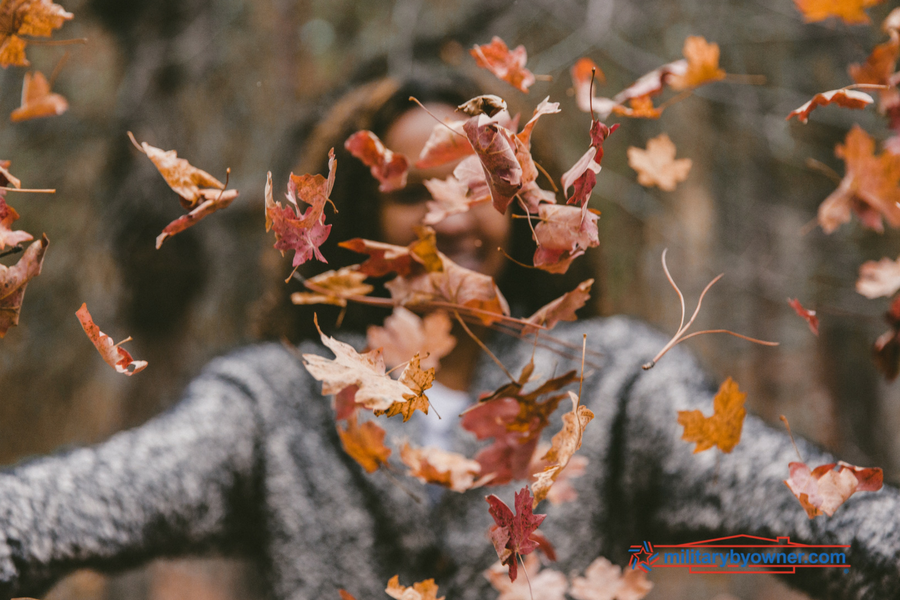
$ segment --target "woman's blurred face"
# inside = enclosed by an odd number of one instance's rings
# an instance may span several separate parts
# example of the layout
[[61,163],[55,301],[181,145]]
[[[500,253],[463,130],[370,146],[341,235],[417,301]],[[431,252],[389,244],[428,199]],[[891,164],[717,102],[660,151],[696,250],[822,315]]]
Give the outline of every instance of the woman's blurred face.
[[[459,265],[495,277],[501,273],[505,259],[497,247],[507,250],[510,234],[510,219],[495,210],[489,201],[475,205],[467,212],[450,216],[433,226],[437,235],[438,249]],[[443,179],[451,174],[456,163],[442,167],[420,170],[411,165],[407,185],[403,190],[380,195],[380,226],[385,242],[404,246],[416,238],[413,228],[421,223],[427,211],[426,202],[432,198],[422,182],[431,178]],[[401,115],[388,130],[383,141],[390,150],[406,155],[414,163],[437,121],[418,106]],[[428,104],[428,109],[440,119],[460,117],[452,106],[441,104]]]

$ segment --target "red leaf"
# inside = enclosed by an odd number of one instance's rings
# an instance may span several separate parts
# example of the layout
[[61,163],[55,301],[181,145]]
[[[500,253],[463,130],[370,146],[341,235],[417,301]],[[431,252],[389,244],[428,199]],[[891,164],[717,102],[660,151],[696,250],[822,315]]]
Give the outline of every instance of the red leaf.
[[485,115],[469,118],[463,126],[464,130],[482,165],[489,186],[494,207],[504,215],[514,195],[521,189],[523,172],[516,156],[516,148],[513,135],[505,128],[499,125]]
[[175,220],[167,225],[156,239],[156,248],[159,249],[167,237],[172,236],[192,226],[207,216],[217,211],[228,207],[239,194],[238,190],[223,190],[217,198],[205,200],[190,212]]
[[386,148],[379,138],[372,131],[361,130],[350,136],[345,142],[344,146],[353,156],[361,160],[365,165],[369,167],[372,174],[380,183],[379,190],[383,193],[405,188],[409,165],[408,160],[403,154],[397,154]]
[[117,344],[107,335],[100,331],[98,326],[94,323],[85,303],[75,312],[85,332],[98,351],[105,362],[114,368],[118,372],[128,376],[138,373],[147,367],[147,361],[135,361],[130,354],[119,345],[131,339],[130,337]]
[[586,248],[599,246],[597,216],[591,212],[586,213],[579,207],[544,204],[540,206],[539,216],[541,221],[535,228],[538,246],[534,256],[534,266],[543,270],[554,273],[565,273],[573,259],[583,254]]
[[515,494],[515,515],[505,503],[493,494],[485,497],[490,507],[489,511],[497,526],[491,529],[491,537],[502,564],[508,565],[510,580],[515,581],[517,574],[516,559],[520,556],[524,556],[532,552],[538,547],[538,543],[531,539],[531,535],[543,521],[546,515],[542,514],[534,515],[532,511],[532,497],[527,486]]
[[[589,279],[579,284],[574,290],[554,300],[538,310],[535,314],[528,318],[526,322],[538,325],[543,325],[547,330],[551,329],[560,321],[573,321],[577,319],[575,311],[583,307],[590,297],[590,292],[594,279]],[[523,335],[533,332],[536,328],[523,328]]]
[[[292,266],[297,267],[315,256],[319,261],[327,263],[319,248],[329,235],[332,226],[325,224],[324,206],[326,202],[330,202],[329,197],[333,186],[336,166],[333,148],[329,152],[329,175],[327,179],[319,175],[308,175],[296,176],[292,173],[289,178],[287,199],[291,204],[284,206],[273,200],[271,172],[267,174],[267,180],[265,192],[266,212],[266,231],[274,230],[276,238],[275,248],[281,251],[283,256],[285,250],[295,250]],[[302,215],[297,203],[298,198],[311,205]]]
[[800,303],[798,299],[788,299],[789,304],[801,318],[807,321],[810,329],[814,335],[818,336],[818,327],[819,323],[818,318],[816,315],[816,311],[805,309]]
[[419,169],[425,169],[442,165],[475,153],[463,130],[464,119],[435,124],[433,130],[414,165]]
[[494,36],[491,43],[480,46],[476,45],[470,52],[479,67],[487,69],[500,79],[508,83],[523,92],[527,93],[529,88],[535,81],[535,77],[525,66],[527,59],[527,52],[522,45],[511,51],[500,37]]

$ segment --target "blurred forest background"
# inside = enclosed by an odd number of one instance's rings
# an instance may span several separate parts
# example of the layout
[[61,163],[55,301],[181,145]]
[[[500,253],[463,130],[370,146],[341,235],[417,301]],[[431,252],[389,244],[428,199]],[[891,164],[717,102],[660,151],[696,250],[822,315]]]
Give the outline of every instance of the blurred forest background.
[[[728,73],[762,75],[765,84],[714,83],[667,110],[659,121],[625,120],[609,141],[591,205],[600,210],[600,249],[594,250],[602,313],[632,315],[674,333],[680,308],[660,266],[660,253],[668,246],[668,265],[691,305],[712,276],[726,274],[707,296],[698,326],[726,328],[782,344],[776,349],[757,346],[726,336],[706,336],[687,342],[718,380],[731,374],[748,394],[748,407],[775,426],[785,413],[795,430],[855,464],[884,467],[887,482],[900,483],[900,387],[885,382],[870,361],[870,345],[883,330],[888,299],[868,301],[853,290],[860,263],[900,253],[897,233],[874,234],[852,222],[828,237],[810,223],[836,183],[804,163],[810,156],[844,173],[833,149],[855,122],[881,140],[888,131],[875,110],[818,109],[805,126],[784,117],[817,93],[850,84],[847,65],[864,61],[875,44],[885,40],[876,27],[892,7],[884,4],[868,11],[876,26],[805,24],[790,0],[394,0],[60,0],[75,16],[54,39],[86,37],[87,45],[29,47],[33,67],[49,74],[67,49],[71,52],[53,87],[69,99],[71,109],[61,117],[0,126],[0,152],[26,187],[56,188],[56,195],[11,194],[7,200],[22,214],[16,227],[51,239],[42,275],[30,283],[19,324],[0,343],[0,464],[104,439],[116,431],[139,424],[178,401],[180,390],[210,358],[258,338],[260,310],[296,286],[283,285],[284,260],[264,230],[263,191],[267,170],[281,183],[303,155],[298,140],[328,106],[327,95],[369,76],[410,73],[421,59],[451,63],[527,116],[544,95],[561,102],[562,114],[543,118],[538,127],[563,166],[572,165],[588,146],[589,117],[576,109],[568,70],[578,57],[589,56],[605,71],[608,81],[597,93],[611,96],[649,70],[680,57],[686,36],[701,35],[721,47],[721,65]],[[160,560],[148,567],[109,577],[85,570],[65,580],[48,597],[55,599],[250,599],[263,597],[252,564],[229,558]],[[222,180],[231,167],[231,186],[241,191],[233,205],[154,249],[154,239],[164,225],[183,212],[152,164],[127,141],[127,130],[152,145],[171,150]],[[795,597],[779,582],[764,576],[707,576],[653,572],[656,587],[647,599],[758,599]],[[665,131],[693,165],[689,178],[672,193],[640,187],[624,152]],[[476,68],[466,49],[495,35],[529,50],[528,68],[553,80],[537,81],[527,97]],[[130,352],[150,366],[136,378],[121,377],[99,359],[73,314],[86,301],[98,325],[117,340],[131,334]],[[11,68],[0,74],[0,115],[18,107],[24,69]],[[786,302],[794,296],[822,317],[820,338],[815,338]]]

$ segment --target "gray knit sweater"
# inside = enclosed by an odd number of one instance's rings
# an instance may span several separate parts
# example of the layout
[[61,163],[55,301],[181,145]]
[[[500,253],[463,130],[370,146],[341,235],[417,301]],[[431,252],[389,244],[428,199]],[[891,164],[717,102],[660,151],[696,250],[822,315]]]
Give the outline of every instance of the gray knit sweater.
[[[188,388],[182,403],[141,427],[117,434],[104,444],[30,462],[0,474],[0,597],[41,594],[57,577],[80,566],[113,571],[154,557],[214,551],[246,554],[259,560],[278,599],[334,599],[339,586],[360,597],[376,597],[396,572],[404,584],[433,576],[449,600],[493,598],[482,573],[497,557],[485,533],[491,523],[484,489],[435,495],[412,479],[405,484],[423,498],[417,503],[382,471],[369,476],[341,449],[329,400],[294,355],[276,344],[247,348],[212,362]],[[553,335],[580,346],[583,331],[601,366],[585,377],[583,400],[597,415],[586,431],[581,453],[589,458],[588,473],[572,482],[579,494],[578,502],[540,507],[548,516],[541,529],[557,549],[560,571],[581,570],[600,554],[624,564],[629,545],[647,540],[657,544],[689,542],[724,535],[789,536],[794,542],[852,545],[847,557],[852,569],[802,569],[784,580],[818,598],[900,598],[900,499],[895,488],[854,495],[833,517],[810,520],[782,481],[795,455],[787,436],[748,416],[740,445],[716,465],[716,450],[692,455],[693,445],[682,441],[675,411],[699,408],[709,415],[714,387],[687,353],[676,348],[649,372],[640,368],[666,341],[647,327],[622,317],[559,326]],[[530,359],[530,342],[500,336],[493,341],[494,352],[514,374]],[[482,359],[472,388],[473,396],[503,383],[504,376],[488,359]],[[578,363],[537,348],[536,365],[547,376],[577,367]],[[418,423],[385,418],[390,437],[402,435],[416,440]],[[813,466],[833,460],[801,441],[803,456]],[[461,431],[455,449],[472,453],[476,443]],[[519,484],[491,489],[509,504]],[[300,350],[331,356],[323,347],[309,343]]]

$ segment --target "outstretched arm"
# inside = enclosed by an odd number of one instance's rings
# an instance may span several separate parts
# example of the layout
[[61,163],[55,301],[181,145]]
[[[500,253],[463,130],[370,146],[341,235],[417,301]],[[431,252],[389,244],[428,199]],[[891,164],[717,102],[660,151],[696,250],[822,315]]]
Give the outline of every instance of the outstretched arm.
[[177,554],[213,546],[225,549],[253,544],[252,531],[258,529],[255,474],[258,419],[251,389],[222,374],[222,368],[210,370],[190,384],[182,403],[141,427],[118,434],[101,445],[29,462],[0,474],[0,597],[38,595],[66,571],[81,567],[104,569],[123,568],[155,556]]
[[[860,493],[851,497],[832,517],[820,516],[811,520],[783,482],[788,476],[788,463],[799,460],[787,434],[771,428],[752,415],[746,418],[740,443],[731,454],[721,454],[717,448],[693,455],[694,445],[681,440],[683,429],[677,422],[677,411],[699,409],[706,415],[712,415],[712,397],[715,392],[687,353],[672,352],[651,371],[636,376],[620,415],[624,448],[621,472],[624,507],[634,507],[631,516],[636,527],[651,541],[671,540],[679,543],[740,534],[772,538],[789,536],[792,542],[811,544],[849,544],[846,555],[851,568],[801,568],[784,580],[817,598],[894,598],[900,588],[900,492],[888,486],[876,493]],[[805,442],[797,440],[803,460],[812,468],[836,460]]]

